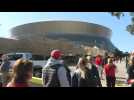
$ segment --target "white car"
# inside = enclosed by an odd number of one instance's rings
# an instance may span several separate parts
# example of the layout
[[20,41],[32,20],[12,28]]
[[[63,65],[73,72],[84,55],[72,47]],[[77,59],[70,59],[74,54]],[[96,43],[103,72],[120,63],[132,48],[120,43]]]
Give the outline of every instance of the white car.
[[44,65],[45,67],[46,61],[46,60],[44,56],[40,55],[32,55],[32,53],[7,53],[9,54],[5,54],[7,55],[10,62],[11,62],[11,67],[13,65],[16,60],[22,58],[20,59],[25,59],[30,60],[33,64],[33,76],[41,77],[42,69]]

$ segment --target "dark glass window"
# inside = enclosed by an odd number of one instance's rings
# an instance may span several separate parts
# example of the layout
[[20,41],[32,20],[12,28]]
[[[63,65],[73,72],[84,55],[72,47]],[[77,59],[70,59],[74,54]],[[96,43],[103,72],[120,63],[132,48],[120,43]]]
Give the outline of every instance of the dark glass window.
[[31,61],[32,60],[45,60],[44,56],[40,55],[32,55]]
[[16,60],[22,58],[24,56],[21,54],[15,54],[13,55],[8,55],[9,60]]

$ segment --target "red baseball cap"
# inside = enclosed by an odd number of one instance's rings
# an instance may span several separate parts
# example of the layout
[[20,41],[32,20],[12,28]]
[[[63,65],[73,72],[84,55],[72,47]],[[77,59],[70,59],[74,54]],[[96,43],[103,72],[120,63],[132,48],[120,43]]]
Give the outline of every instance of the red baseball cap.
[[51,57],[55,58],[53,59],[58,59],[62,56],[62,52],[59,50],[52,50],[51,55]]

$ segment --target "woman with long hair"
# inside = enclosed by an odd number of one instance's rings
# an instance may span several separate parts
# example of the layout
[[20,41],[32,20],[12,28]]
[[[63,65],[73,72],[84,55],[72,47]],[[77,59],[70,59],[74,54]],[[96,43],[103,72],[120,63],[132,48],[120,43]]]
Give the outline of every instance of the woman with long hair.
[[72,77],[72,87],[96,87],[95,81],[93,77],[92,71],[88,68],[88,64],[86,63],[88,63],[86,58],[84,57],[85,58],[80,58],[78,62],[77,67],[78,67],[74,73],[74,75]]
[[32,62],[31,62],[27,60],[24,60],[20,59],[16,61],[13,67],[12,79],[11,80],[8,84],[7,87],[30,87],[30,82],[29,82],[32,78],[32,66],[33,66]]
[[94,58],[92,56],[88,56],[86,57],[88,61],[88,67],[92,74],[95,81],[96,88],[97,87],[102,87],[101,80],[99,76],[99,73],[97,68],[95,64]]

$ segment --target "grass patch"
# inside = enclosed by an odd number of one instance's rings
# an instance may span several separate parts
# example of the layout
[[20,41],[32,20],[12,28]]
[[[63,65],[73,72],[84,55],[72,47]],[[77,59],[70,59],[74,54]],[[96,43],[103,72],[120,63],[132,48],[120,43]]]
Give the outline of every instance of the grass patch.
[[33,85],[37,85],[42,86],[42,79],[41,78],[33,77],[32,78],[32,83]]

